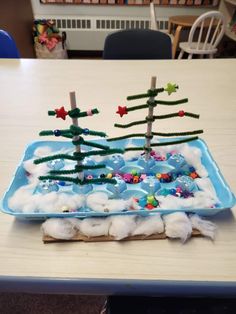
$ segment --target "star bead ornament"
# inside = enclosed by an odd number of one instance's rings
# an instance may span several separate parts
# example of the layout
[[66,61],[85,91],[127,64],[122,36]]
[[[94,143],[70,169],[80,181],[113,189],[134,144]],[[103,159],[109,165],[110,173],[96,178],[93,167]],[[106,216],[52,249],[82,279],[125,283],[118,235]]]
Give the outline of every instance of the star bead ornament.
[[168,83],[166,89],[165,87],[165,91],[167,91],[168,95],[171,95],[174,91],[175,93],[178,88],[179,87],[175,84]]
[[125,106],[121,107],[123,106],[118,106],[118,110],[115,112],[121,116],[119,117],[121,117],[126,114],[128,114],[127,107]]
[[61,108],[57,109],[55,109],[56,117],[57,118],[61,118],[61,119],[65,120],[67,115],[68,115],[68,113],[65,109],[63,105]]

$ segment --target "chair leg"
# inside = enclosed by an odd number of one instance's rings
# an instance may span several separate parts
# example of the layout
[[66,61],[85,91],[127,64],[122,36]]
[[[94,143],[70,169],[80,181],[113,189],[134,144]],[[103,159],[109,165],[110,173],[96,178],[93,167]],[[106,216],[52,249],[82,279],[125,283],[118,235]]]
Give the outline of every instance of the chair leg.
[[188,59],[192,59],[193,54],[190,53],[188,56]]
[[184,50],[182,48],[179,54],[178,59],[182,59],[184,52]]
[[214,57],[214,54],[210,54],[209,57],[211,59],[215,58]]

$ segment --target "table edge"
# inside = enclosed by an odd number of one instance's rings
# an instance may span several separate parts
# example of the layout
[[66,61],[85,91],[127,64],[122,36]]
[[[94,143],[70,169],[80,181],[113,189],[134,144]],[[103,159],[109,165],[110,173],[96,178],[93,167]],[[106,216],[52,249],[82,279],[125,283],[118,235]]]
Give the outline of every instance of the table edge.
[[173,295],[178,296],[198,296],[231,297],[236,296],[236,281],[228,282],[222,281],[190,281],[168,280],[146,280],[112,279],[102,279],[98,278],[88,279],[78,278],[74,279],[68,278],[56,278],[4,276],[0,276],[0,292],[9,292],[7,293],[18,292],[43,294],[70,294],[93,295],[126,295],[169,296]]

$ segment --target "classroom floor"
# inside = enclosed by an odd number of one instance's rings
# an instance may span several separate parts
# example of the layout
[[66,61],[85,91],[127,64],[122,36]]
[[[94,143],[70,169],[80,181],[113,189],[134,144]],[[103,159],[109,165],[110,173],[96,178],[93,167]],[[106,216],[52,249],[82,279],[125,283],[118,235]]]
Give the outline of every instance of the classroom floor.
[[117,296],[110,296],[107,303],[107,310],[104,310],[104,305],[106,305],[106,296],[87,296],[65,295],[47,295],[7,293],[0,293],[0,313],[3,314],[84,314],[168,314],[234,314],[236,306],[236,298],[190,298],[165,297],[161,298],[126,296],[127,297]]

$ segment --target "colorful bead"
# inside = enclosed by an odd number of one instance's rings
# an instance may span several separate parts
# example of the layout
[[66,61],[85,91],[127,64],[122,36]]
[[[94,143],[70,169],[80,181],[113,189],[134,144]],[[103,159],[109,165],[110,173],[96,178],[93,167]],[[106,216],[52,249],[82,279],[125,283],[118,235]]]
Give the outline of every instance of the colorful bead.
[[141,207],[145,207],[147,203],[147,202],[145,197],[141,198],[140,198],[138,202],[138,203]]
[[53,132],[56,137],[61,136],[61,131],[58,129],[54,130]]
[[133,169],[135,170],[131,170],[131,174],[134,176],[138,175],[137,174],[137,170]]
[[180,110],[178,113],[179,116],[182,117],[186,114],[185,113],[183,110]]
[[146,179],[147,175],[145,174],[141,174],[140,176],[140,180],[142,180]]
[[147,197],[147,201],[148,203],[152,203],[155,199],[153,195],[148,195]]
[[61,211],[64,212],[70,212],[70,208],[67,206],[62,206]]
[[134,176],[133,178],[133,182],[134,184],[139,183],[139,176]]
[[113,173],[108,173],[106,177],[106,178],[111,179],[113,175],[111,174]]
[[84,128],[82,132],[83,134],[88,135],[90,131],[89,130],[88,128]]
[[155,207],[151,204],[148,204],[145,206],[148,210],[151,210]]
[[91,109],[90,109],[88,110],[87,110],[86,114],[87,112],[87,116],[92,116],[93,114]]
[[123,180],[128,183],[131,183],[133,179],[133,178],[132,174],[126,173],[128,174],[124,174],[123,176]]
[[190,173],[190,177],[193,179],[197,178],[198,176],[199,175],[195,172],[191,172],[193,173]]
[[94,178],[93,177],[92,175],[91,175],[89,175],[85,178],[89,180]]
[[161,179],[162,175],[161,173],[157,173],[156,176],[157,179]]

